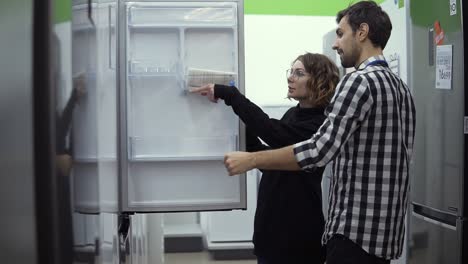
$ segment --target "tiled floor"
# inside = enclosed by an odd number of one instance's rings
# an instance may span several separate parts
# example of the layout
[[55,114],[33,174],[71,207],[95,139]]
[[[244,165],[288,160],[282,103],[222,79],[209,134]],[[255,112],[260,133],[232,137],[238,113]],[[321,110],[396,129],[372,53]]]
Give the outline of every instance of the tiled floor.
[[256,260],[218,260],[213,260],[208,252],[199,252],[195,253],[165,253],[165,259],[164,263],[167,264],[257,264]]

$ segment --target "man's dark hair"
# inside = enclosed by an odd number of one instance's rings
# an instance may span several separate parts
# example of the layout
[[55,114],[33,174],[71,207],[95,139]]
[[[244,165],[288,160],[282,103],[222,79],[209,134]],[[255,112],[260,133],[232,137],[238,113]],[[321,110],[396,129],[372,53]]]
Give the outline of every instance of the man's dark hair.
[[337,23],[339,23],[343,17],[347,17],[348,22],[352,29],[354,34],[363,22],[369,25],[369,31],[368,36],[374,46],[380,46],[383,50],[387,43],[391,33],[392,25],[389,17],[387,13],[383,11],[381,7],[372,1],[361,1],[350,6],[342,11],[338,12],[336,19]]

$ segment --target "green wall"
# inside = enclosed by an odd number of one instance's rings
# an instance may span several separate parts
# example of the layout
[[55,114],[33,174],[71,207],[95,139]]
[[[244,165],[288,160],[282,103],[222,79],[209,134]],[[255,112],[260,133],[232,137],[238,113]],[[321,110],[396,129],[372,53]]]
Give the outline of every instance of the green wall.
[[68,21],[72,20],[71,19],[71,0],[55,0],[53,1],[54,5],[53,7],[54,17],[54,23],[60,23]]
[[433,0],[429,1],[423,0],[416,0],[410,2],[410,15],[413,23],[420,26],[425,27],[432,27],[435,21],[438,20],[440,23],[442,28],[446,33],[451,32],[455,32],[461,30],[461,12],[460,7],[461,4],[459,0],[457,0],[457,14],[453,16],[450,15],[449,1],[439,1]]
[[[245,14],[272,15],[291,15],[314,16],[335,16],[337,12],[349,6],[350,4],[359,1],[353,0],[325,0],[327,1],[319,0],[244,0],[244,4]],[[375,0],[376,3],[380,4],[386,0]]]
[[[335,16],[338,11],[344,9],[352,3],[358,1],[352,0],[287,0],[244,0],[244,4],[245,14],[272,15],[291,15],[314,16]],[[71,20],[71,0],[54,0],[54,22],[59,23]],[[380,4],[386,0],[378,0],[374,1]]]

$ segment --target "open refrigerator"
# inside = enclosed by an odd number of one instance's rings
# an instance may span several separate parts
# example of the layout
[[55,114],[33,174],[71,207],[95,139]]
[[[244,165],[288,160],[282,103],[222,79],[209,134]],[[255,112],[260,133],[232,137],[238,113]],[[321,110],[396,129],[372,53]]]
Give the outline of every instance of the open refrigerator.
[[[240,149],[244,145],[241,125],[237,117],[222,104],[211,104],[204,98],[187,92],[192,78],[210,78],[210,71],[222,71],[232,78],[229,82],[243,90],[242,74],[237,75],[242,69],[242,53],[238,29],[241,18],[238,8],[239,2],[180,2],[145,1],[141,2],[121,2],[120,46],[118,55],[120,59],[120,87],[126,89],[120,89],[120,111],[121,181],[121,198],[122,211],[179,211],[237,209],[245,207],[245,177],[228,177],[222,161],[226,152]],[[195,77],[188,75],[194,69],[203,69],[206,71]]]
[[[141,225],[132,227],[132,223],[145,222],[144,213],[209,211],[247,209],[246,174],[229,177],[222,161],[226,152],[245,149],[245,129],[235,114],[223,104],[213,104],[203,97],[189,92],[190,87],[212,82],[234,85],[244,93],[243,0],[215,1],[74,1],[72,20],[72,75],[85,74],[87,94],[76,107],[73,118],[72,137],[74,163],[73,174],[74,211],[82,218],[94,218],[100,214],[101,223],[96,226],[105,226],[106,219],[111,219],[112,225],[119,229],[119,234],[120,248],[126,249],[125,255],[143,251],[145,243],[130,244],[134,241],[146,241]],[[81,244],[95,244],[109,240],[109,244],[115,244],[115,236],[111,234],[108,238],[101,237],[101,241],[82,241]],[[128,239],[131,234],[139,234],[143,237]]]

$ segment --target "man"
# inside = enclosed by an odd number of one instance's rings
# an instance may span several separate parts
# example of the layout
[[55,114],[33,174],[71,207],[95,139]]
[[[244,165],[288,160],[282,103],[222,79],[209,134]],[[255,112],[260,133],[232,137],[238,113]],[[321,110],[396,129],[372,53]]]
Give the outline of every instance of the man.
[[327,117],[317,133],[310,139],[295,145],[275,150],[249,153],[241,152],[228,153],[225,157],[225,163],[230,175],[235,175],[254,168],[286,170],[312,169],[324,165],[333,160],[333,175],[331,183],[328,219],[322,241],[327,245],[327,264],[344,263],[390,263],[390,259],[397,259],[401,254],[403,249],[405,216],[407,207],[409,184],[409,163],[412,154],[415,129],[415,109],[413,99],[407,86],[390,70],[382,52],[390,36],[392,26],[388,15],[375,3],[366,1],[357,3],[338,13],[337,18],[338,27],[336,31],[337,38],[332,48],[340,55],[342,67],[353,67],[357,70],[346,75],[338,85],[336,93],[326,111]]

